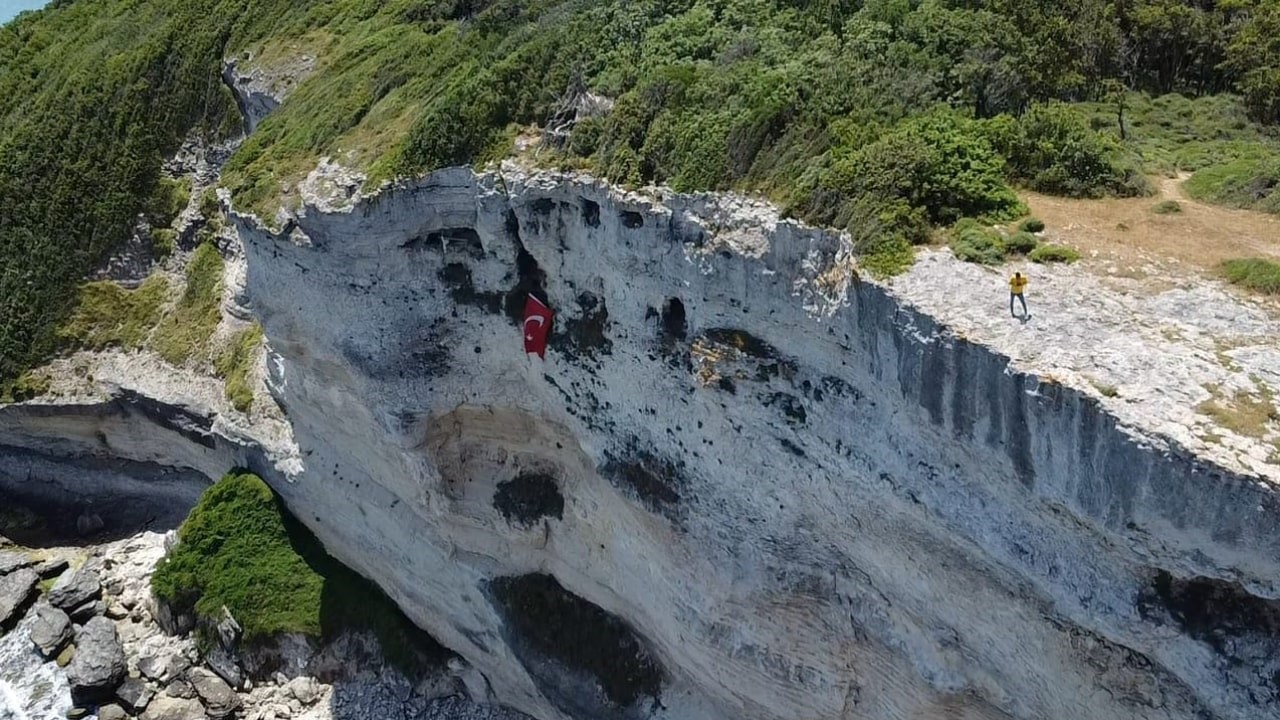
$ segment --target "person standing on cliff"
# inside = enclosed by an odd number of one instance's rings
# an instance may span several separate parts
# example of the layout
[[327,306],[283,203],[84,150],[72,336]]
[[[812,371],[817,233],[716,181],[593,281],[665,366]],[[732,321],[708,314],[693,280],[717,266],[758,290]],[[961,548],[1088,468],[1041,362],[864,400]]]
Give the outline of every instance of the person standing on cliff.
[[[1030,280],[1020,272],[1016,272],[1009,280],[1010,292],[1010,297],[1009,306],[1011,314],[1015,319],[1020,319],[1025,322],[1030,317],[1024,295],[1025,288]],[[1021,318],[1014,312],[1014,303],[1015,297],[1021,304],[1023,313]]]

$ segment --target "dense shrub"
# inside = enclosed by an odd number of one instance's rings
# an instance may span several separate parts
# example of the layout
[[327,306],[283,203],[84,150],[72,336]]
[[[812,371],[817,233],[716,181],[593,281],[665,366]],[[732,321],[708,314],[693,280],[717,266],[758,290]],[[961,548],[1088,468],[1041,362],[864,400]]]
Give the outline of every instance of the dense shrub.
[[1037,233],[1042,232],[1045,228],[1045,223],[1041,220],[1035,217],[1031,217],[1024,220],[1020,223],[1019,228],[1022,231],[1030,233]]
[[1276,261],[1260,258],[1226,260],[1222,265],[1222,272],[1228,281],[1254,291],[1266,294],[1280,294],[1280,264]]
[[405,666],[442,657],[447,653],[407,620],[380,590],[328,556],[313,535],[293,518],[259,477],[246,473],[231,473],[207,489],[180,529],[178,545],[156,568],[151,583],[156,595],[184,612],[193,610],[201,619],[218,619],[224,605],[243,628],[245,641],[254,645],[282,633],[300,633],[316,639],[330,639],[347,629],[367,629],[373,631],[392,660]]
[[961,222],[951,229],[950,248],[958,259],[968,262],[991,265],[999,264],[1003,262],[1008,251],[1003,237],[994,229],[983,227],[975,222]]
[[1048,244],[1040,246],[1030,253],[1028,257],[1032,261],[1038,263],[1069,263],[1074,262],[1080,259],[1079,252],[1071,248],[1058,245]]
[[1005,247],[1007,252],[1016,254],[1025,255],[1033,251],[1038,245],[1038,237],[1028,232],[1020,231],[1008,236],[1005,240]]

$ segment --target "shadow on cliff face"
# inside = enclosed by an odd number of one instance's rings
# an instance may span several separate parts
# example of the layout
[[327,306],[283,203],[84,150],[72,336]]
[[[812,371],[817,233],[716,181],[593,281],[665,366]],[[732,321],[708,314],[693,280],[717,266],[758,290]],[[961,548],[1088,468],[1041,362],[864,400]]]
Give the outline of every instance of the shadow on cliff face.
[[198,473],[142,463],[106,458],[56,459],[18,449],[0,448],[0,535],[28,548],[96,544],[114,541],[145,531],[163,532],[179,526],[209,481]]
[[499,483],[494,496],[493,504],[508,522],[527,528],[541,518],[550,518],[561,519],[563,515],[564,499],[554,478],[544,473],[522,473],[511,480]]
[[505,621],[505,629],[514,652],[547,699],[570,716],[608,719],[645,717],[658,707],[665,673],[635,632],[622,620],[564,589],[553,577],[542,573],[494,579],[488,587]]
[[1242,643],[1257,643],[1268,646],[1271,656],[1280,648],[1280,601],[1263,599],[1250,594],[1238,584],[1210,578],[1180,579],[1163,570],[1157,572],[1149,589],[1139,598],[1138,609],[1144,617],[1157,620],[1171,619],[1187,634],[1210,645],[1218,652],[1229,657],[1238,654],[1236,646]]

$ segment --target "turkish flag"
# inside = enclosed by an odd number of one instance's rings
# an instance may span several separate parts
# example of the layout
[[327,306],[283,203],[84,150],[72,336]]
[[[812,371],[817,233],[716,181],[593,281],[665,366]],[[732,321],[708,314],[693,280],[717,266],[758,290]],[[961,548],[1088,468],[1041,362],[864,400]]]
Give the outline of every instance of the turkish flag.
[[545,358],[545,351],[553,313],[545,304],[531,294],[527,298],[524,313],[523,329],[524,333],[524,347],[526,353],[536,353],[541,358]]

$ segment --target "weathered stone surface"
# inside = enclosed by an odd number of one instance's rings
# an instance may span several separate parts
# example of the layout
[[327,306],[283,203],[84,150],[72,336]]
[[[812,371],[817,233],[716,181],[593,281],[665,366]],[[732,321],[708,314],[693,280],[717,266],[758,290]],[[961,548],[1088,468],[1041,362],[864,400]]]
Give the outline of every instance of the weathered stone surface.
[[126,662],[113,622],[103,617],[94,617],[77,631],[75,641],[75,653],[66,670],[73,696],[79,702],[93,702],[110,698],[114,690],[126,676]]
[[165,695],[171,697],[183,699],[189,699],[197,697],[196,692],[192,684],[185,678],[177,678],[170,682],[165,689]]
[[121,701],[121,705],[131,713],[136,715],[142,712],[152,700],[154,693],[143,680],[135,678],[127,678],[116,690],[116,697]]
[[36,565],[35,569],[42,579],[61,575],[69,566],[69,561],[64,557],[58,557],[45,560]]
[[55,656],[72,637],[72,629],[70,619],[66,613],[43,602],[36,605],[34,612],[36,618],[35,623],[31,626],[30,639],[46,658]]
[[104,615],[107,608],[106,604],[101,600],[89,600],[66,611],[71,620],[77,624],[83,624],[92,618],[97,616]]
[[23,568],[0,577],[0,628],[7,628],[18,620],[17,614],[31,598],[39,578],[35,571],[28,568]]
[[284,689],[293,697],[304,705],[311,705],[318,699],[320,692],[320,688],[318,682],[313,678],[304,676],[300,676],[289,681]]
[[209,716],[215,720],[220,720],[233,714],[241,705],[241,700],[231,687],[220,677],[214,673],[204,668],[193,668],[188,673],[188,679],[202,702]]
[[115,704],[109,704],[99,707],[98,712],[98,720],[125,720],[128,716],[124,709]]
[[0,575],[4,575],[19,569],[29,567],[35,564],[27,553],[19,551],[0,551]]
[[162,696],[154,699],[148,706],[145,712],[140,716],[142,720],[203,720],[206,716],[205,710],[198,699],[190,698],[182,698]]
[[98,597],[101,592],[101,585],[98,573],[92,569],[85,567],[64,572],[48,592],[47,599],[54,606],[69,612]]

